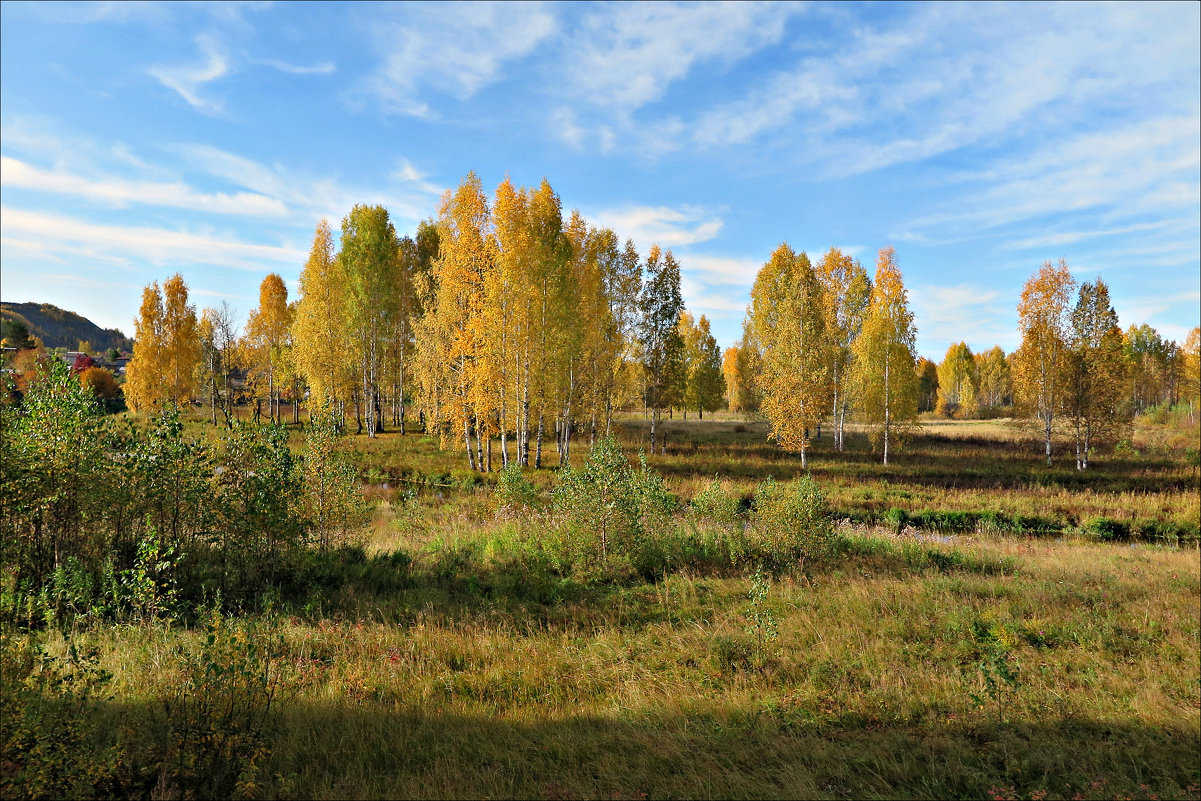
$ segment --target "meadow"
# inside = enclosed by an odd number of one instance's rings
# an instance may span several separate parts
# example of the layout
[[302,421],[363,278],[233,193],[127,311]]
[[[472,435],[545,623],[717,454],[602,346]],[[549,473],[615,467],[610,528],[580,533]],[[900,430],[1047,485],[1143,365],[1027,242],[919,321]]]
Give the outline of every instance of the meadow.
[[[1054,470],[1042,465],[1036,441],[1006,421],[931,421],[886,468],[877,463],[864,432],[851,431],[846,453],[834,453],[825,433],[810,458],[812,483],[800,481],[799,459],[767,443],[765,425],[721,415],[666,422],[666,454],[647,455],[638,490],[670,502],[642,516],[634,539],[614,538],[604,559],[595,553],[593,489],[567,488],[558,470],[525,471],[521,486],[464,470],[462,457],[420,434],[343,438],[375,509],[369,529],[354,542],[306,554],[290,578],[238,611],[200,605],[182,616],[99,623],[81,615],[60,626],[6,631],[6,654],[26,677],[16,718],[6,703],[6,726],[42,761],[4,764],[5,797],[69,794],[153,797],[358,798],[414,797],[627,798],[1201,798],[1201,592],[1195,423],[1143,421],[1120,451],[1078,475],[1064,453]],[[616,443],[636,465],[648,431],[639,415],[619,419]],[[15,640],[43,646],[40,666],[29,666]],[[820,542],[788,527],[801,517],[823,532]],[[584,475],[587,439],[573,444],[573,465]],[[31,709],[60,727],[54,738],[33,724]]]

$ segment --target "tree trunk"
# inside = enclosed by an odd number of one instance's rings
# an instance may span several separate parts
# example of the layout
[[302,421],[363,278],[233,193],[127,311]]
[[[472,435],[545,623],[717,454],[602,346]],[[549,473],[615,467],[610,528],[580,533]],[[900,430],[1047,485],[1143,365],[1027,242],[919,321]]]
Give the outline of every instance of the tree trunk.
[[888,465],[890,426],[890,373],[889,357],[886,354],[885,361],[884,384],[884,426],[883,449],[883,464]]
[[466,452],[469,460],[469,468],[474,471],[476,468],[474,452],[471,444],[470,427],[470,421],[464,420],[463,425],[463,429]]
[[542,445],[544,429],[543,414],[538,415],[536,439],[535,462],[535,468],[540,470],[541,466]]
[[1048,468],[1052,467],[1052,415],[1048,413],[1044,415],[1045,429],[1045,449],[1047,464]]
[[476,460],[478,469],[482,472],[484,469],[484,457],[482,439],[483,439],[482,426],[477,417],[475,426],[476,440]]

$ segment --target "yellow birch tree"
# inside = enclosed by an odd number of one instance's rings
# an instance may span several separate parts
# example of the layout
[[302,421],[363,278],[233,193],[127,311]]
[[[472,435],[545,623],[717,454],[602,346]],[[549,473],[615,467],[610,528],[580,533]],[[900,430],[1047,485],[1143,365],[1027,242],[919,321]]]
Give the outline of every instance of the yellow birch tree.
[[883,463],[888,463],[891,442],[895,439],[901,441],[904,434],[916,424],[919,380],[916,368],[914,317],[908,306],[907,296],[893,247],[887,247],[880,251],[868,309],[861,333],[854,346],[855,378],[863,419],[871,428],[873,448],[882,443]]
[[778,246],[757,276],[752,291],[751,315],[755,337],[762,349],[762,410],[771,424],[771,437],[787,450],[801,452],[802,467],[806,467],[810,429],[818,424],[832,400],[828,335],[826,331],[823,289],[805,253],[797,254],[785,243]]

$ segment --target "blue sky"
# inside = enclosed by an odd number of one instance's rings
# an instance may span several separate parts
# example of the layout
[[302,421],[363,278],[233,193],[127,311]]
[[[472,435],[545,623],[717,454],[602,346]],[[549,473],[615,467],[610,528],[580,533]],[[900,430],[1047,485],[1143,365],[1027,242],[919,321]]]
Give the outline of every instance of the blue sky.
[[521,185],[549,178],[565,204],[646,250],[653,241],[674,249],[683,267],[685,303],[711,318],[722,346],[736,339],[755,272],[781,240],[817,256],[832,245],[849,250],[873,272],[877,250],[894,245],[917,318],[919,352],[939,361],[950,343],[965,340],[973,349],[1017,347],[1015,306],[1025,279],[1045,260],[1066,259],[1079,280],[1106,279],[1123,325],[1146,322],[1179,341],[1201,313],[1201,5],[781,4],[430,5],[3,3],[0,7],[0,290],[5,301],[48,301],[131,334],[142,286],[181,271],[199,307],[227,300],[243,315],[257,303],[257,285],[268,272],[280,272],[293,290],[319,218],[337,224],[354,203],[382,203],[404,233],[435,212],[439,195],[472,169],[492,188],[508,174]]

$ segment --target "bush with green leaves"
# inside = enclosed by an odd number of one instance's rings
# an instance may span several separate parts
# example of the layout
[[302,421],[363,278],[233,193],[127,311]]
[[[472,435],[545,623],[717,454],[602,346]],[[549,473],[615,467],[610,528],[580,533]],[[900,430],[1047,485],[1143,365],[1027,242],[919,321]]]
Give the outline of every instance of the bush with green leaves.
[[181,675],[162,701],[156,744],[151,755],[144,758],[154,774],[152,797],[219,798],[256,797],[261,783],[260,763],[268,754],[282,687],[286,685],[283,639],[270,629],[232,621],[214,607],[206,614],[206,629],[199,653],[180,652]]
[[785,483],[777,482],[770,478],[757,487],[754,498],[754,509],[751,522],[752,545],[762,563],[774,571],[779,571],[791,566],[803,568],[807,565],[822,563],[834,555],[837,540],[824,495],[810,475]]
[[39,365],[19,406],[0,405],[0,559],[5,565],[15,567],[18,581],[25,580],[37,588],[71,557],[86,565],[97,565],[109,549],[109,533],[103,522],[112,472],[107,457],[107,432],[104,414],[91,391],[81,385],[59,360]]
[[297,549],[306,542],[307,528],[301,509],[303,471],[288,446],[286,430],[281,426],[236,422],[226,437],[216,478],[215,519],[212,541],[218,551],[218,589],[222,596],[237,603],[253,598],[263,587],[274,583]]
[[323,549],[345,545],[353,534],[361,530],[366,523],[368,508],[361,491],[353,463],[338,447],[338,432],[339,420],[330,405],[322,413],[313,415],[306,433],[306,446],[304,454],[303,487],[300,497],[301,511],[309,526],[311,539]]
[[639,469],[635,470],[610,436],[596,442],[582,467],[566,468],[559,473],[552,495],[554,512],[563,537],[562,548],[565,561],[591,566],[620,562],[636,565],[655,561],[656,540],[672,526],[671,515],[676,505],[675,499],[667,490],[660,476],[649,469],[644,455],[640,455]]
[[521,464],[514,458],[500,473],[494,494],[499,511],[512,513],[537,509],[540,504],[537,489],[524,474]]
[[111,675],[100,668],[96,651],[80,648],[68,639],[65,657],[51,657],[43,646],[30,637],[0,630],[0,757],[0,795],[7,799],[52,799],[118,795],[116,781],[119,749],[103,740],[95,713]]
[[689,517],[696,549],[710,558],[706,561],[737,565],[745,561],[749,554],[749,541],[747,535],[747,519],[738,496],[724,488],[720,480],[715,477],[708,486],[694,497],[689,508]]

